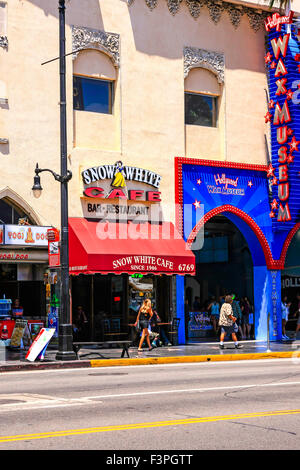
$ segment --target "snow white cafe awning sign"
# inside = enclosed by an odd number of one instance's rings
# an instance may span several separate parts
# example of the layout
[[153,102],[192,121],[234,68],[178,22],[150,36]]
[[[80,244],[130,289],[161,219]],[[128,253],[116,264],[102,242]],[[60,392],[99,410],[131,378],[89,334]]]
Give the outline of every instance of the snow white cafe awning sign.
[[265,122],[271,125],[271,139],[272,161],[269,166],[267,173],[272,194],[270,201],[270,214],[274,231],[290,230],[299,219],[300,189],[300,180],[299,176],[300,166],[300,157],[299,153],[300,137],[300,55],[298,27],[292,24],[294,13],[290,12],[288,16],[280,16],[277,12],[265,20],[265,26],[268,33],[268,44],[265,59],[269,88],[269,96],[268,109],[265,115]]
[[134,220],[139,222],[146,221],[153,222],[162,220],[160,204],[161,198],[161,193],[159,190],[161,180],[161,176],[152,171],[130,166],[125,166],[122,161],[118,161],[114,164],[110,165],[103,165],[86,169],[82,171],[83,192],[82,203],[84,217],[87,218],[113,220],[119,221]]

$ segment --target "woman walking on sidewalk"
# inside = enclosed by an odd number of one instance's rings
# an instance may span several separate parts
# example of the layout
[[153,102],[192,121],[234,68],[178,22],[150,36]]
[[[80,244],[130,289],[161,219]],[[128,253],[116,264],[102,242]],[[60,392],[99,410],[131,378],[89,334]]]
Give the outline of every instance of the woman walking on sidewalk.
[[151,347],[148,326],[153,314],[152,308],[151,305],[151,300],[149,299],[145,299],[142,305],[139,310],[135,325],[136,327],[139,321],[140,328],[142,329],[142,334],[139,345],[138,351],[142,351],[142,347],[145,337],[150,351],[154,348]]

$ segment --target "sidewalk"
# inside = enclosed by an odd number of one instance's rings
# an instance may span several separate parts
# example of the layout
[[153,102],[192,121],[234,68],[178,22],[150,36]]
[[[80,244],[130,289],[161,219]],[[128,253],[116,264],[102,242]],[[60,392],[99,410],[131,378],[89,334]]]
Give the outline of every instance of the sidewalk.
[[26,351],[12,351],[5,347],[0,348],[0,372],[5,372],[21,370],[31,370],[52,369],[73,368],[118,366],[123,365],[136,365],[159,364],[193,362],[240,360],[284,358],[292,357],[300,359],[300,339],[296,340],[283,342],[271,342],[269,352],[267,342],[253,341],[241,341],[240,344],[244,347],[235,350],[233,342],[225,342],[225,350],[220,350],[218,342],[197,342],[186,345],[170,346],[155,348],[151,351],[144,349],[143,352],[138,352],[136,347],[129,348],[130,358],[120,358],[121,354],[121,349],[117,348],[97,349],[81,349],[79,355],[82,358],[74,361],[57,361],[56,356],[57,350],[53,349],[49,346],[43,361],[30,362],[25,359]]

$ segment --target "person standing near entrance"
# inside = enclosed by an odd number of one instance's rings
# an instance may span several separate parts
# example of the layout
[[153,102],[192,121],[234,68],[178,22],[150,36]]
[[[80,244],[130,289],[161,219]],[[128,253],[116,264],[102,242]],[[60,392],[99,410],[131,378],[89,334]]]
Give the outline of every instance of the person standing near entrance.
[[151,300],[149,299],[145,299],[142,305],[139,310],[137,318],[135,323],[134,326],[138,326],[137,325],[139,321],[140,328],[142,329],[142,333],[138,349],[138,351],[142,351],[142,346],[144,342],[145,337],[150,351],[154,348],[151,346],[148,327],[151,319],[153,315],[153,313],[151,305]]
[[248,340],[250,339],[251,326],[250,319],[250,317],[251,313],[253,317],[253,315],[252,308],[249,299],[246,297],[244,297],[241,302],[242,318],[242,325],[244,337]]
[[297,307],[298,307],[296,312],[295,312],[293,316],[297,318],[297,324],[295,332],[295,338],[297,338],[297,334],[300,329],[300,292],[298,292],[297,295]]
[[201,307],[200,301],[200,297],[196,296],[193,304],[193,309],[195,312],[200,311]]
[[241,347],[238,342],[237,337],[235,331],[236,323],[236,317],[234,317],[232,308],[232,304],[233,300],[231,295],[227,295],[223,304],[220,311],[219,326],[221,327],[220,344],[220,349],[224,349],[224,342],[225,336],[231,334],[233,340],[235,344],[235,348],[237,349]]
[[85,313],[82,306],[78,306],[76,310],[73,315],[73,333],[74,339],[79,340],[85,340],[86,333],[86,327],[88,323],[88,321]]
[[241,338],[244,339],[244,337],[243,332],[241,327],[242,321],[242,313],[241,308],[239,302],[236,298],[236,296],[233,292],[233,294],[231,294],[232,300],[232,305],[233,315],[236,319],[235,328],[235,333],[239,333]]
[[289,314],[289,310],[291,305],[292,304],[288,302],[288,298],[285,296],[282,301],[281,305],[282,315],[282,339],[287,340],[291,339],[286,335],[286,324],[288,320]]
[[209,306],[208,307],[208,312],[210,313],[214,331],[217,336],[218,330],[218,325],[220,313],[220,306],[218,302],[216,301],[215,297],[212,297],[212,300]]

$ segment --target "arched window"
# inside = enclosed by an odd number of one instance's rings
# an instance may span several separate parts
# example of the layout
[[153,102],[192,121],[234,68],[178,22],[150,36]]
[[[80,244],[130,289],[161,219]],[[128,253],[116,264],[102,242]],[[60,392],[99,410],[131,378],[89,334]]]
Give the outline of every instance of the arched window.
[[22,224],[27,224],[34,225],[34,223],[25,211],[8,200],[9,199],[3,198],[5,199],[0,199],[0,224],[11,224],[15,225]]
[[185,124],[212,127],[218,127],[219,98],[220,96],[220,86],[215,75],[211,72],[205,69],[200,68],[196,68],[191,70],[185,80]]
[[113,114],[113,107],[115,88],[115,84],[117,72],[110,59],[106,54],[99,51],[90,50],[80,52],[74,63],[73,76],[73,106],[75,111],[85,111],[106,114]]

